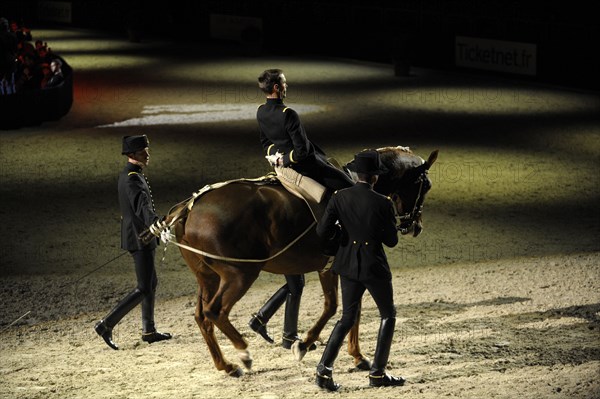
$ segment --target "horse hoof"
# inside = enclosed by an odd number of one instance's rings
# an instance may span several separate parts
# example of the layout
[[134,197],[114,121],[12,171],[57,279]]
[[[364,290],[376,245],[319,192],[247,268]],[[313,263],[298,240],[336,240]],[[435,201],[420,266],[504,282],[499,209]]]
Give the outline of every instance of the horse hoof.
[[364,357],[359,360],[361,361],[355,362],[355,364],[356,368],[360,370],[368,371],[370,370],[372,365],[369,359]]
[[249,359],[247,360],[242,360],[244,366],[247,370],[251,370],[253,363],[253,359]]
[[296,359],[297,361],[301,361],[306,354],[307,350],[305,345],[301,340],[297,340],[292,344],[291,349],[292,353]]
[[238,355],[244,366],[247,370],[251,370],[253,362],[253,359],[250,354],[249,351],[244,349],[245,350],[239,350],[239,351]]
[[245,374],[244,373],[242,369],[236,366],[233,370],[232,370],[227,374],[231,377],[239,378],[241,377]]

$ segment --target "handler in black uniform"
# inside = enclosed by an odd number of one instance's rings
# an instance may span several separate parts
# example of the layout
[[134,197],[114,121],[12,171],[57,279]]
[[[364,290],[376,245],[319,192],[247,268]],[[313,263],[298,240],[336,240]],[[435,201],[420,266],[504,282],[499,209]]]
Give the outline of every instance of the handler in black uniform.
[[[282,154],[275,162],[276,166],[290,167],[302,174],[312,178],[331,190],[336,190],[352,186],[353,182],[345,173],[336,168],[327,161],[325,153],[308,139],[306,133],[297,113],[282,102],[287,93],[287,82],[282,70],[278,69],[270,69],[264,71],[258,78],[259,87],[266,95],[266,103],[259,107],[257,113],[261,143],[267,155]],[[274,341],[267,331],[266,324],[275,312],[286,302],[282,347],[290,349],[295,341],[299,339],[297,332],[298,316],[301,296],[305,282],[303,275],[286,275],[286,284],[277,291],[250,320],[249,326],[271,344]]]
[[382,243],[391,248],[398,243],[398,236],[393,205],[390,199],[375,192],[372,188],[377,181],[378,175],[387,172],[381,163],[377,151],[366,151],[355,155],[354,163],[349,166],[358,174],[358,182],[353,187],[338,191],[333,195],[317,228],[317,233],[324,239],[339,240],[340,245],[331,269],[340,276],[342,293],[342,317],[335,325],[317,368],[316,382],[319,387],[332,391],[338,390],[339,385],[334,382],[332,377],[333,365],[345,337],[355,322],[365,290],[369,291],[379,310],[381,321],[375,354],[369,376],[370,386],[399,386],[404,384],[404,378],[391,376],[385,373],[394,332],[396,311],[393,298],[392,277]]
[[158,244],[158,239],[154,239],[145,245],[138,238],[140,234],[159,218],[156,214],[150,189],[142,170],[149,163],[149,142],[146,135],[124,136],[122,146],[122,154],[128,156],[128,162],[119,176],[118,183],[119,202],[122,216],[121,225],[121,247],[130,252],[134,260],[137,279],[137,287],[124,298],[118,304],[105,318],[96,324],[95,330],[111,348],[117,350],[118,346],[112,341],[112,331],[116,324],[138,304],[142,303],[142,323],[143,329],[142,340],[149,343],[171,339],[171,334],[156,331],[154,319],[155,290],[158,282],[154,265],[155,249]]

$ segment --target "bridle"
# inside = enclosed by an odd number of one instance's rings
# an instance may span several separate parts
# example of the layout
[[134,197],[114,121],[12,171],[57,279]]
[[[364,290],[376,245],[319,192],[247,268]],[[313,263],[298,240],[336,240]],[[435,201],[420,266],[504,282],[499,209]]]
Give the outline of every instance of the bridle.
[[[411,184],[419,184],[419,190],[413,206],[410,212],[401,213],[398,208],[400,206],[394,202],[394,210],[396,221],[396,229],[403,235],[413,232],[422,214],[425,194],[431,186],[429,182],[426,186],[425,182],[428,182],[428,176],[429,163],[426,162],[416,168],[417,177]],[[342,169],[356,182],[356,174],[349,169],[346,164]],[[387,196],[391,199],[396,192],[392,192]]]
[[397,203],[394,207],[396,220],[396,229],[403,235],[413,232],[422,214],[425,194],[429,188],[430,184],[424,185],[428,180],[427,176],[428,172],[427,168],[424,168],[418,175],[413,184],[419,184],[419,189],[413,207],[409,212],[403,213],[399,212]]

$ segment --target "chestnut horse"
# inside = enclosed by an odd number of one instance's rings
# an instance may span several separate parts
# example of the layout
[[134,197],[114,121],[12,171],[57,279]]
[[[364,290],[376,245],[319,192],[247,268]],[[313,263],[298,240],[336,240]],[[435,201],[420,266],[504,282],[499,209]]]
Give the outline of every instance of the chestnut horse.
[[[212,356],[216,368],[236,377],[243,375],[241,368],[225,359],[215,335],[214,325],[231,341],[245,367],[250,369],[252,362],[247,342],[229,320],[229,315],[234,305],[243,297],[262,271],[278,274],[301,274],[318,271],[325,299],[324,309],[320,318],[307,333],[303,342],[305,349],[315,342],[328,320],[335,315],[338,304],[338,276],[325,269],[328,258],[322,254],[320,240],[315,232],[315,221],[305,202],[289,192],[279,184],[261,184],[241,180],[208,191],[198,198],[189,212],[175,224],[176,242],[201,251],[195,252],[181,248],[182,256],[196,277],[199,286],[195,318]],[[387,147],[378,150],[389,172],[381,176],[374,189],[394,200],[399,222],[398,229],[404,234],[411,232],[417,237],[422,228],[421,213],[424,196],[432,185],[426,173],[437,157],[437,149],[425,161],[404,147]],[[349,337],[349,353],[358,367],[368,366],[368,360],[361,355],[357,339],[358,320]]]

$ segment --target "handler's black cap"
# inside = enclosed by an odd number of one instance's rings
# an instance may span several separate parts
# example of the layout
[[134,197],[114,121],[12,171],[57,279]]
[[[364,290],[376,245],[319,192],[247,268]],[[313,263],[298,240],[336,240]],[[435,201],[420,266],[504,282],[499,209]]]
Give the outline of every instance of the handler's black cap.
[[122,144],[122,153],[123,155],[136,152],[141,150],[149,146],[149,141],[146,135],[137,135],[133,136],[124,136]]
[[378,175],[383,174],[388,172],[388,169],[381,163],[379,153],[374,150],[369,150],[358,153],[354,157],[354,161],[347,165],[348,169],[349,169],[357,173],[362,173],[370,175]]

